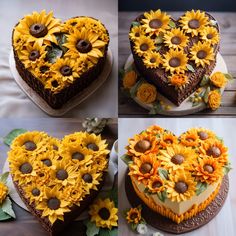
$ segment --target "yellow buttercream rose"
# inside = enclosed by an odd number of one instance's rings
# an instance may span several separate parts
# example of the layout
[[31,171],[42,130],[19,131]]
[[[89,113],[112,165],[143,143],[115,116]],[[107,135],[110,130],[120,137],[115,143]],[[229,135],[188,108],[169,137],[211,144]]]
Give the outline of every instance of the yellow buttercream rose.
[[210,77],[210,81],[213,82],[211,83],[217,87],[221,88],[225,86],[227,82],[227,80],[222,72],[216,72]]
[[132,71],[127,72],[124,77],[123,80],[123,84],[124,88],[128,88],[129,89],[133,86],[134,86],[137,80],[137,76],[136,72],[132,70]]
[[0,204],[2,204],[2,203],[5,199],[8,193],[8,189],[6,185],[4,183],[0,182]]
[[155,101],[157,96],[157,92],[155,86],[152,85],[148,83],[143,83],[138,89],[137,94],[137,98],[142,102],[147,104],[151,103]]
[[208,101],[209,107],[213,110],[214,110],[218,109],[221,103],[221,94],[216,90],[214,90],[210,92],[208,96]]

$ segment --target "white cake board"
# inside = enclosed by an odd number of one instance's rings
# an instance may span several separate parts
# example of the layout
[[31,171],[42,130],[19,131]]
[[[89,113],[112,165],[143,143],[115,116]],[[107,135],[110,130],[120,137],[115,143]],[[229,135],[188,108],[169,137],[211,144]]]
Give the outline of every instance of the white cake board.
[[[101,196],[103,192],[112,189],[114,182],[114,177],[117,173],[118,169],[117,164],[116,165],[118,158],[118,154],[115,147],[113,146],[118,142],[116,141],[115,141],[112,148],[110,155],[109,162],[108,171],[106,175],[105,182],[105,183],[100,192]],[[7,185],[9,189],[9,194],[12,200],[19,206],[29,212],[28,208],[27,207],[21,199],[13,183],[11,175],[9,175],[7,183]],[[86,209],[77,219],[76,217],[76,221],[84,220],[88,218],[88,212]],[[9,164],[7,160],[6,161],[3,168],[2,173],[9,172]]]
[[110,74],[112,69],[113,59],[112,53],[110,48],[108,48],[107,56],[105,64],[103,70],[97,79],[95,80],[86,88],[77,95],[69,100],[66,104],[64,104],[62,108],[58,109],[54,109],[48,105],[46,101],[36,92],[22,79],[18,72],[16,68],[14,57],[13,50],[11,50],[9,58],[10,69],[13,76],[15,80],[18,85],[29,98],[42,110],[49,115],[52,116],[58,117],[63,115],[81,103],[88,98],[99,88],[103,85],[103,84],[108,78]]
[[[158,99],[164,103],[166,105],[170,106],[170,110],[162,110],[158,111],[158,114],[162,115],[171,116],[182,116],[192,114],[203,110],[207,108],[206,104],[204,102],[200,102],[198,105],[193,107],[191,102],[187,100],[189,99],[189,97],[184,100],[179,107],[175,105],[165,97],[159,93],[158,94]],[[220,53],[217,53],[216,65],[212,73],[219,71],[223,73],[228,73],[228,70],[225,62],[223,58]],[[131,53],[127,60],[124,67],[124,70],[126,70],[135,63],[132,55]],[[148,110],[151,110],[152,106],[151,104],[146,104],[140,101],[135,96],[134,100],[135,102],[144,108]],[[223,93],[224,89],[221,89],[221,93]],[[192,96],[192,95],[193,94],[189,95]]]

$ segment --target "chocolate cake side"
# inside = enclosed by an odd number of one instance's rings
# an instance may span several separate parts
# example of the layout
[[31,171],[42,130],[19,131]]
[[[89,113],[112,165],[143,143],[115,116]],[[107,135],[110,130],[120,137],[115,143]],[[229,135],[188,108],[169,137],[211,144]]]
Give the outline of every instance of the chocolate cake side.
[[[211,62],[209,66],[198,68],[191,62],[188,63],[193,66],[196,72],[188,72],[186,73],[188,77],[189,82],[184,86],[186,87],[176,89],[176,88],[168,83],[168,78],[164,68],[160,68],[152,69],[146,67],[141,57],[136,54],[134,50],[134,44],[130,39],[130,45],[133,56],[135,66],[139,73],[149,82],[153,84],[158,88],[156,89],[173,103],[178,106],[189,96],[199,87],[201,81],[203,76],[211,74],[216,65],[216,56],[219,50],[219,43],[214,47],[215,59]],[[184,50],[188,52],[191,45],[196,39],[192,39],[189,44]],[[143,13],[134,20],[140,22],[144,17]],[[210,14],[206,13],[210,20],[216,20]],[[162,47],[164,48],[160,50],[160,54],[165,54],[165,46]],[[178,26],[178,20],[171,19],[177,24]],[[219,33],[219,28],[217,24],[217,29]],[[131,26],[130,30],[133,27]]]
[[29,203],[27,199],[28,198],[25,198],[23,189],[18,185],[18,183],[13,180],[14,185],[18,193],[22,200],[30,211],[37,219],[41,224],[44,229],[48,232],[50,236],[55,236],[59,234],[70,222],[78,217],[93,201],[96,198],[104,184],[106,175],[106,172],[103,172],[103,176],[101,181],[99,185],[97,186],[98,190],[91,190],[90,194],[86,196],[82,202],[81,203],[79,207],[75,205],[72,207],[70,212],[66,212],[64,215],[64,221],[56,220],[54,224],[52,225],[48,219],[49,218],[43,217],[44,218],[41,217],[42,213],[38,210],[35,209],[34,205]]

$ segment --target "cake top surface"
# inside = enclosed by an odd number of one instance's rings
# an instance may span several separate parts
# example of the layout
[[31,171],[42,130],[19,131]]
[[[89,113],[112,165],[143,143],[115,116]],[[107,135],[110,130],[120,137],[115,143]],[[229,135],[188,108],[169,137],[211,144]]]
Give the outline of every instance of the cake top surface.
[[15,139],[12,144],[8,156],[10,171],[14,182],[23,192],[24,197],[26,198],[30,205],[40,212],[42,217],[47,217],[51,224],[58,220],[64,220],[64,214],[71,211],[71,208],[76,205],[79,206],[85,197],[89,195],[92,190],[97,190],[98,186],[103,179],[103,172],[107,170],[108,164],[108,156],[109,151],[107,148],[106,140],[102,140],[100,135],[91,134],[84,132],[79,132],[67,135],[61,140],[50,136],[43,132],[33,131],[22,134]]
[[127,147],[126,159],[128,159],[129,171],[129,175],[140,184],[145,185],[145,192],[149,194],[156,194],[162,202],[167,198],[174,202],[181,202],[192,198],[193,196],[198,195],[205,190],[208,186],[219,182],[226,173],[228,173],[230,164],[228,158],[228,150],[221,139],[213,132],[204,128],[192,128],[182,134],[178,137],[171,132],[155,125],[153,125],[140,133],[129,139]]
[[132,23],[129,35],[134,52],[141,58],[143,63],[147,69],[152,70],[158,75],[164,77],[169,84],[177,88],[181,88],[191,81],[191,75],[196,69],[205,67],[210,65],[215,59],[216,54],[218,50],[218,45],[220,40],[218,24],[211,15],[199,10],[195,11],[195,10],[185,12],[178,20],[171,18],[171,16],[159,9],[159,10],[147,12],[140,16]]
[[25,68],[31,72],[34,76],[42,82],[45,88],[57,93],[66,87],[92,68],[98,63],[99,58],[104,57],[109,40],[108,32],[104,25],[100,21],[90,17],[81,16],[72,18],[61,23],[61,20],[54,17],[52,12],[47,13],[44,9],[42,12],[34,12],[30,15],[26,15],[15,27],[13,33],[13,46],[17,56],[23,64]]

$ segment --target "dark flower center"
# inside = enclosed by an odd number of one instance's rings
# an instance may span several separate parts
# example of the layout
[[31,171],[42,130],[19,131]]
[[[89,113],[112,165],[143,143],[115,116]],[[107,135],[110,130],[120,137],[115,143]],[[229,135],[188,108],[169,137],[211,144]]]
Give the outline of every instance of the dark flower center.
[[87,40],[82,39],[78,40],[78,41],[76,45],[77,50],[81,53],[87,53],[91,51],[92,49],[92,44]]
[[30,163],[26,162],[22,164],[19,169],[23,174],[27,174],[31,173],[33,169]]
[[63,76],[68,76],[72,75],[72,71],[71,67],[70,67],[66,65],[65,65],[61,67],[60,70],[60,71]]
[[188,190],[188,186],[185,182],[181,181],[180,181],[176,183],[175,182],[175,187],[174,188],[176,192],[184,194],[182,193],[184,193]]
[[100,209],[98,213],[100,217],[104,220],[108,220],[110,216],[110,211],[106,208],[104,207]]
[[50,198],[47,202],[48,207],[52,210],[56,210],[59,209],[60,205],[60,200],[55,197],[54,198]]
[[27,141],[22,145],[24,145],[26,150],[30,151],[34,151],[37,147],[35,143],[32,141]]
[[40,57],[40,55],[39,51],[35,50],[34,50],[30,52],[29,56],[29,60],[34,61]]
[[31,25],[30,28],[30,34],[35,37],[38,38],[40,38],[46,36],[48,32],[48,30],[46,26],[42,24],[38,23]]
[[179,58],[178,57],[174,57],[169,60],[169,65],[172,67],[176,67],[180,66],[181,62]]
[[61,169],[57,171],[56,174],[57,179],[62,180],[64,180],[68,178],[68,174],[66,170],[62,169]]
[[161,20],[157,19],[154,19],[149,22],[149,26],[154,29],[156,29],[160,28],[163,24]]
[[201,50],[197,52],[197,57],[200,59],[204,59],[207,55],[206,51],[202,50]]
[[200,27],[200,23],[197,19],[193,19],[188,22],[188,26],[192,29],[196,29]]

